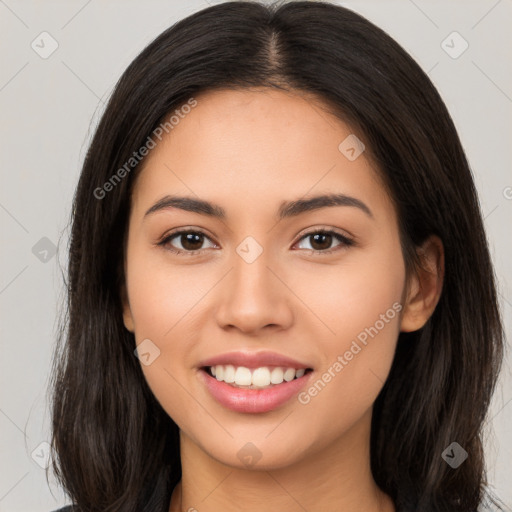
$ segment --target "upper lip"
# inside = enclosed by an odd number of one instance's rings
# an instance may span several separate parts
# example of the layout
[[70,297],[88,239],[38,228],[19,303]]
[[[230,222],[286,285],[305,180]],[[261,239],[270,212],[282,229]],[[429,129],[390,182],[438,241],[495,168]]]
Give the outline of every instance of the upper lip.
[[269,351],[247,352],[236,351],[222,354],[206,359],[199,363],[199,367],[205,367],[230,364],[234,366],[241,366],[249,368],[256,368],[266,366],[276,366],[300,369],[307,369],[312,367],[284,355],[274,352]]

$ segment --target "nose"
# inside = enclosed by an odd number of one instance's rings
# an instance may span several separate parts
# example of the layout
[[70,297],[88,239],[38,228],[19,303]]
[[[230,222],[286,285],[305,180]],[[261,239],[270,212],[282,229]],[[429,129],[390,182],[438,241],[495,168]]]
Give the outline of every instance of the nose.
[[264,328],[278,330],[289,328],[293,321],[292,299],[294,295],[285,284],[286,281],[277,268],[271,268],[264,252],[254,261],[250,263],[235,254],[233,258],[233,267],[223,281],[218,306],[216,310],[216,320],[219,326],[224,329],[237,329],[246,334],[256,334]]

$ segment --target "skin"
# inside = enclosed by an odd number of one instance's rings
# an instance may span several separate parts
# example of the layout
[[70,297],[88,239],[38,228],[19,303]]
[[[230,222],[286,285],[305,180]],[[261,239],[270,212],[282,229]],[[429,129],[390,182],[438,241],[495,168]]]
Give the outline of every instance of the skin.
[[[395,209],[366,152],[350,162],[337,146],[355,130],[326,111],[321,102],[302,93],[259,88],[239,91],[210,91],[196,97],[198,103],[149,154],[133,190],[125,259],[124,324],[135,336],[137,345],[148,337],[161,353],[150,365],[141,366],[152,392],[179,427],[183,478],[173,492],[169,511],[227,512],[232,511],[260,512],[262,508],[285,512],[366,511],[395,511],[393,501],[377,487],[370,469],[369,447],[372,406],[390,370],[399,332],[419,330],[433,313],[441,292],[444,261],[442,242],[433,236],[421,248],[429,271],[420,270],[406,280]],[[396,302],[403,307],[317,395],[304,405],[295,398],[269,413],[245,414],[226,409],[211,396],[198,377],[200,360],[233,350],[272,350],[306,363],[315,370],[314,383],[348,349],[361,331],[373,325]],[[277,222],[277,212],[281,202],[337,191],[362,200],[371,210],[373,218],[352,206],[325,207]],[[171,207],[145,216],[148,209],[166,194],[187,195],[216,203],[226,209],[227,219],[221,220]],[[207,235],[191,246],[180,235],[161,247],[157,243],[174,228],[200,229]],[[335,238],[319,243],[304,234],[317,228],[332,229],[356,241],[354,246],[345,246]],[[249,265],[235,249],[249,235],[261,245],[263,253]],[[253,466],[248,466],[236,455],[250,441],[262,456]],[[171,247],[203,249],[194,255],[171,253]],[[312,253],[312,248],[322,251],[334,249],[330,254]]]

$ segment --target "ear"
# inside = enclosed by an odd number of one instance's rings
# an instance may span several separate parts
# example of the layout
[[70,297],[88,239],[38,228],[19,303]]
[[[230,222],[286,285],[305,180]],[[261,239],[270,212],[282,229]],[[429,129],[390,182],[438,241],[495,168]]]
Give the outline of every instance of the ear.
[[130,332],[134,333],[134,323],[132,314],[128,299],[127,291],[125,282],[123,281],[120,292],[123,311],[123,321],[126,328]]
[[421,260],[422,264],[411,276],[407,285],[406,296],[401,322],[400,330],[403,332],[410,332],[415,331],[423,327],[433,313],[441,295],[444,277],[444,247],[442,242],[438,236],[431,235],[417,250]]

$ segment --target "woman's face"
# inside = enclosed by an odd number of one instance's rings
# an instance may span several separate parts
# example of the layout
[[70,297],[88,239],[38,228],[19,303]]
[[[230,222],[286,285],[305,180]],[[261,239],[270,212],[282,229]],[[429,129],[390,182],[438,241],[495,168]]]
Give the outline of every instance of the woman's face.
[[[303,96],[269,89],[209,92],[196,97],[197,105],[186,112],[149,154],[134,186],[125,264],[126,286],[124,325],[135,334],[144,375],[156,398],[186,436],[207,455],[230,466],[283,467],[335,445],[342,439],[355,441],[367,435],[371,408],[389,372],[401,326],[406,282],[396,214],[390,199],[350,127],[321,108],[321,104]],[[222,372],[227,379],[267,386],[270,379],[283,382],[263,389],[238,388],[217,379]],[[210,359],[220,356],[224,366],[212,377],[203,368]],[[193,201],[209,202],[213,207],[190,210]],[[339,195],[338,201],[313,200],[324,195]],[[188,203],[166,202],[171,197],[191,198]],[[246,359],[253,354],[263,355],[262,359]],[[180,229],[186,234],[169,237]]]

